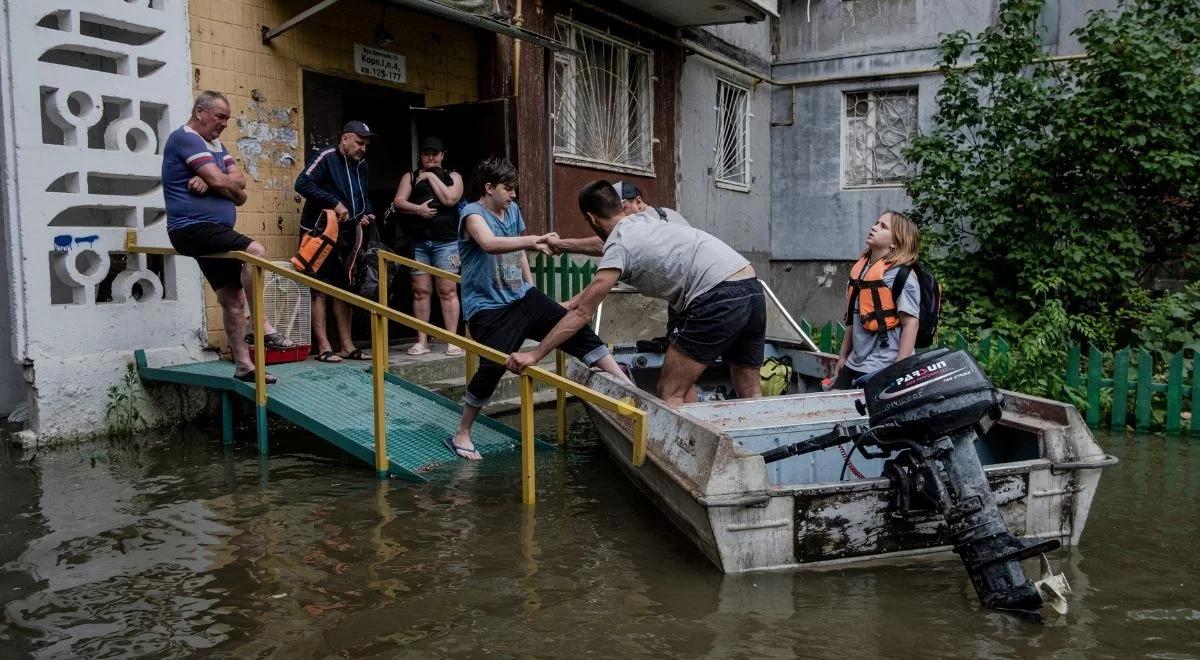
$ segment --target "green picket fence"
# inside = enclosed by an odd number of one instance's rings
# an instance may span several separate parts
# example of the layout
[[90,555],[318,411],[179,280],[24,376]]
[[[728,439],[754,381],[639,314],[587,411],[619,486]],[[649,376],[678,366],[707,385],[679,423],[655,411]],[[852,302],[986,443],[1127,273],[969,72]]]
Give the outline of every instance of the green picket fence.
[[569,299],[584,289],[591,281],[597,270],[593,261],[589,260],[582,263],[575,263],[565,254],[555,258],[538,253],[531,267],[536,287],[552,299],[562,302]]
[[1134,400],[1135,431],[1144,432],[1151,430],[1156,409],[1164,410],[1163,427],[1166,433],[1180,433],[1183,429],[1184,406],[1190,402],[1190,435],[1200,435],[1200,360],[1200,350],[1193,350],[1190,362],[1190,384],[1185,383],[1186,349],[1169,357],[1164,383],[1155,379],[1154,358],[1146,349],[1125,348],[1113,353],[1104,353],[1092,346],[1087,348],[1086,366],[1082,369],[1083,352],[1080,344],[1073,344],[1068,351],[1066,380],[1069,385],[1078,386],[1085,380],[1087,402],[1086,421],[1092,427],[1102,426],[1101,405],[1102,394],[1111,393],[1112,402],[1109,426],[1119,431],[1127,426],[1130,394]]

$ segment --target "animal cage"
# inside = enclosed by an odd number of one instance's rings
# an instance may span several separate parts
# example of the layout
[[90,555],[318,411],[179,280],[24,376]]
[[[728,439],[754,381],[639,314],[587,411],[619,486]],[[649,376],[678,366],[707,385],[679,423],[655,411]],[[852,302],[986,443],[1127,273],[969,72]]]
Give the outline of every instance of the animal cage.
[[[275,273],[264,272],[264,318],[273,325],[278,333],[295,344],[294,348],[280,349],[267,348],[265,358],[266,364],[300,361],[306,359],[311,349],[311,300],[310,289],[304,285]],[[289,270],[295,270],[289,261],[276,261],[275,264]],[[251,345],[251,358],[255,349]]]

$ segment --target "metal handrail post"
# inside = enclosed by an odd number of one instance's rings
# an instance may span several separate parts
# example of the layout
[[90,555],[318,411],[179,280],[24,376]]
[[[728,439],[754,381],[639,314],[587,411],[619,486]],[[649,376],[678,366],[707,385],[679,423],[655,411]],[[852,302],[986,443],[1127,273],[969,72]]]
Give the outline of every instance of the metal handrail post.
[[376,313],[370,315],[372,334],[372,374],[375,451],[375,462],[377,477],[386,478],[389,472],[389,461],[387,453],[387,429],[384,377],[387,367],[386,349],[382,341],[386,334],[387,319]]
[[259,265],[251,264],[253,284],[251,313],[254,327],[256,426],[259,452],[265,456],[268,452],[267,418],[266,411],[267,398],[266,383],[264,308],[265,310],[263,269]]
[[[385,251],[381,250],[378,252],[377,265],[377,270],[379,281],[379,304],[385,307],[389,307],[389,290],[388,261],[385,255]],[[389,348],[387,320],[385,319],[382,331],[381,340],[385,351]]]
[[[556,388],[556,408],[557,430],[557,440],[560,445],[564,445],[566,441],[566,422],[565,418],[566,404],[566,396],[564,391],[560,388]],[[566,361],[566,356],[564,352],[560,350],[556,350],[556,372],[560,377],[565,377]]]
[[525,374],[520,374],[520,389],[521,405],[520,422],[521,432],[522,498],[523,504],[530,505],[535,504],[536,496],[534,461],[536,439],[534,433],[534,403],[533,398],[534,386],[532,377]]

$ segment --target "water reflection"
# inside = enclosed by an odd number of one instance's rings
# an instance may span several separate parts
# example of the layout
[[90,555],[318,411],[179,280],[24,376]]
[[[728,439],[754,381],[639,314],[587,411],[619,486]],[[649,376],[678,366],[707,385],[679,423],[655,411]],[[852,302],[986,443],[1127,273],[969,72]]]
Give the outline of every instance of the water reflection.
[[453,465],[429,485],[377,481],[363,468],[308,438],[275,435],[281,450],[262,462],[251,443],[227,448],[208,436],[185,434],[126,444],[101,443],[34,455],[0,453],[0,612],[0,644],[7,657],[186,656],[200,651],[230,656],[326,657],[568,656],[777,657],[1045,657],[1200,657],[1200,563],[1191,547],[1200,524],[1200,465],[1195,442],[1107,435],[1101,443],[1124,461],[1102,479],[1082,547],[1052,557],[1074,587],[1070,615],[1040,627],[980,608],[957,561],[927,560],[887,566],[722,576],[634,490],[588,435],[586,423],[576,423],[566,451],[538,453],[539,501],[535,509],[520,505],[519,457]]

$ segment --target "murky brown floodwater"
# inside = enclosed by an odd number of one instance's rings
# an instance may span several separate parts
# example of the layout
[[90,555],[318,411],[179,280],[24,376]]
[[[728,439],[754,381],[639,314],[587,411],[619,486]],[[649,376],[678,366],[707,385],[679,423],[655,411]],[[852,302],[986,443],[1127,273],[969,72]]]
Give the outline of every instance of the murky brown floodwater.
[[228,451],[208,435],[187,432],[130,443],[104,442],[34,454],[0,450],[0,657],[339,657],[805,657],[1200,657],[1200,441],[1106,434],[1101,443],[1124,462],[1104,475],[1081,548],[1053,556],[1075,589],[1067,618],[1043,627],[980,609],[957,560],[822,572],[722,576],[641,497],[588,435],[587,423],[576,423],[574,443],[565,451],[539,453],[539,504],[531,515],[520,506],[517,457],[460,467],[438,486],[377,482],[370,471],[310,438],[275,433],[275,454],[261,463],[249,439]]

